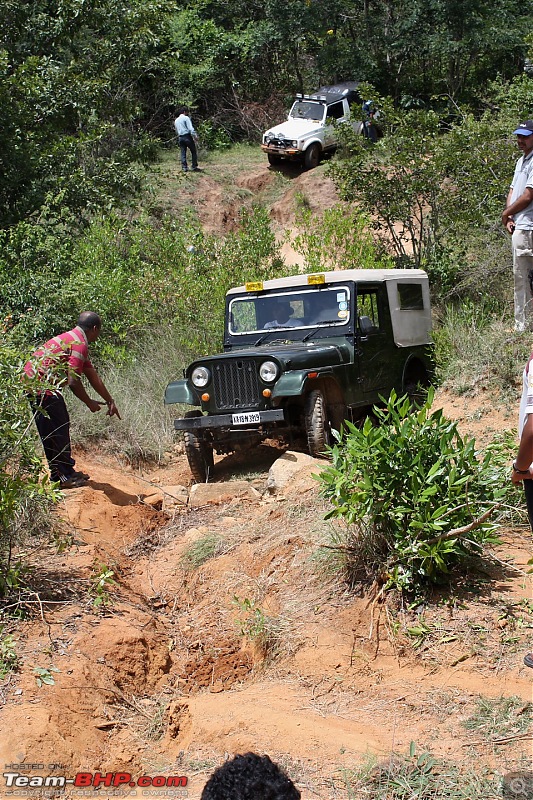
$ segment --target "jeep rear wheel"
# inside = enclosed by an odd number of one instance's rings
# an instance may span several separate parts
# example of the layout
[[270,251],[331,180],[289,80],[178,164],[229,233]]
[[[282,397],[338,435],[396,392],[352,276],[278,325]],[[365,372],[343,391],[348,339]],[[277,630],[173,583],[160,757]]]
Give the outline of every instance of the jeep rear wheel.
[[[184,431],[184,442],[185,452],[193,479],[195,483],[205,483],[212,476],[214,464],[213,446],[194,430]],[[201,411],[190,411],[185,414],[185,418],[189,418],[202,416]]]
[[306,396],[304,412],[305,426],[309,451],[312,456],[323,456],[327,445],[330,443],[330,426],[328,418],[327,409],[324,396],[320,390],[313,390]]
[[314,143],[309,146],[305,151],[304,156],[304,165],[307,170],[312,169],[318,166],[320,159],[320,148],[318,144]]
[[409,366],[404,377],[403,388],[403,393],[409,397],[412,407],[415,408],[423,404],[426,400],[430,383],[427,372],[422,364],[418,363]]

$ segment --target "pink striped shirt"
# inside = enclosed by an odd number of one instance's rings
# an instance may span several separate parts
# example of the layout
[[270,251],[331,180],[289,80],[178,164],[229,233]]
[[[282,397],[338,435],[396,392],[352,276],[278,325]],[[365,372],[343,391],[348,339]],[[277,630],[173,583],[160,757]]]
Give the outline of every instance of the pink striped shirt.
[[[59,387],[66,383],[70,374],[80,377],[89,368],[93,367],[88,354],[88,343],[86,335],[82,328],[77,327],[52,338],[34,352],[33,357],[25,364],[24,371],[30,377],[37,375],[39,379],[44,379]],[[47,390],[47,394],[53,393]]]

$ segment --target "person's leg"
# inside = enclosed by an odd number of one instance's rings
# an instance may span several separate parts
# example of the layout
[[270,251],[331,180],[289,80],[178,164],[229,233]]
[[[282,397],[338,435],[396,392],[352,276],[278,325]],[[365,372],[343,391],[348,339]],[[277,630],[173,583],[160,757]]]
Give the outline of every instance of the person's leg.
[[533,305],[529,277],[529,273],[533,266],[533,231],[515,230],[512,236],[514,286],[515,331],[532,330],[533,314]]
[[187,159],[187,141],[185,136],[179,136],[179,142],[181,154],[181,164],[183,172],[188,170]]
[[191,135],[189,143],[189,148],[191,153],[192,163],[192,169],[194,170],[198,169],[197,151],[195,142],[193,137]]
[[35,420],[49,466],[51,479],[55,481],[69,480],[73,475],[75,462],[71,454],[70,431],[70,421],[64,398],[60,395],[45,395],[40,398],[39,406],[35,409]]

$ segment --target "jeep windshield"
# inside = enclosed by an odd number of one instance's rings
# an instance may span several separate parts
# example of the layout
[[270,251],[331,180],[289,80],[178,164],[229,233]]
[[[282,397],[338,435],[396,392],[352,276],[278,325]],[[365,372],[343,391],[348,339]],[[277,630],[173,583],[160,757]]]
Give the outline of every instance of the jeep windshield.
[[317,289],[284,291],[263,295],[249,295],[234,297],[229,305],[228,332],[232,335],[239,336],[258,333],[267,334],[273,331],[284,331],[284,338],[288,337],[293,330],[316,329],[346,326],[350,321],[350,288],[344,285],[336,285]]
[[322,104],[317,102],[303,101],[295,101],[289,114],[289,119],[302,119],[319,122],[323,121],[325,113],[325,106]]

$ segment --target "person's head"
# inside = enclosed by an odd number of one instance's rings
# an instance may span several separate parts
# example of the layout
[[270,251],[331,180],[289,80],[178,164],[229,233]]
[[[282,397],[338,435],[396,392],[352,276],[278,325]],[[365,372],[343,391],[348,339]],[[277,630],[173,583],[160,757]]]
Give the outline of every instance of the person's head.
[[85,333],[89,342],[95,341],[98,337],[100,333],[102,323],[100,317],[97,313],[89,311],[85,311],[80,314],[76,325],[81,328]]
[[187,115],[189,110],[188,107],[184,106],[177,108],[177,114],[178,116],[183,115],[181,114]]
[[275,318],[277,322],[282,323],[287,322],[292,315],[293,310],[289,302],[285,300],[280,300],[276,303],[275,310]]
[[283,770],[266,755],[262,756],[252,753],[248,753],[244,755],[237,755],[232,759],[227,761],[215,770],[204,787],[200,800],[300,800],[301,794]]
[[533,120],[527,120],[520,123],[517,129],[512,134],[517,136],[517,145],[524,155],[528,155],[533,149]]

